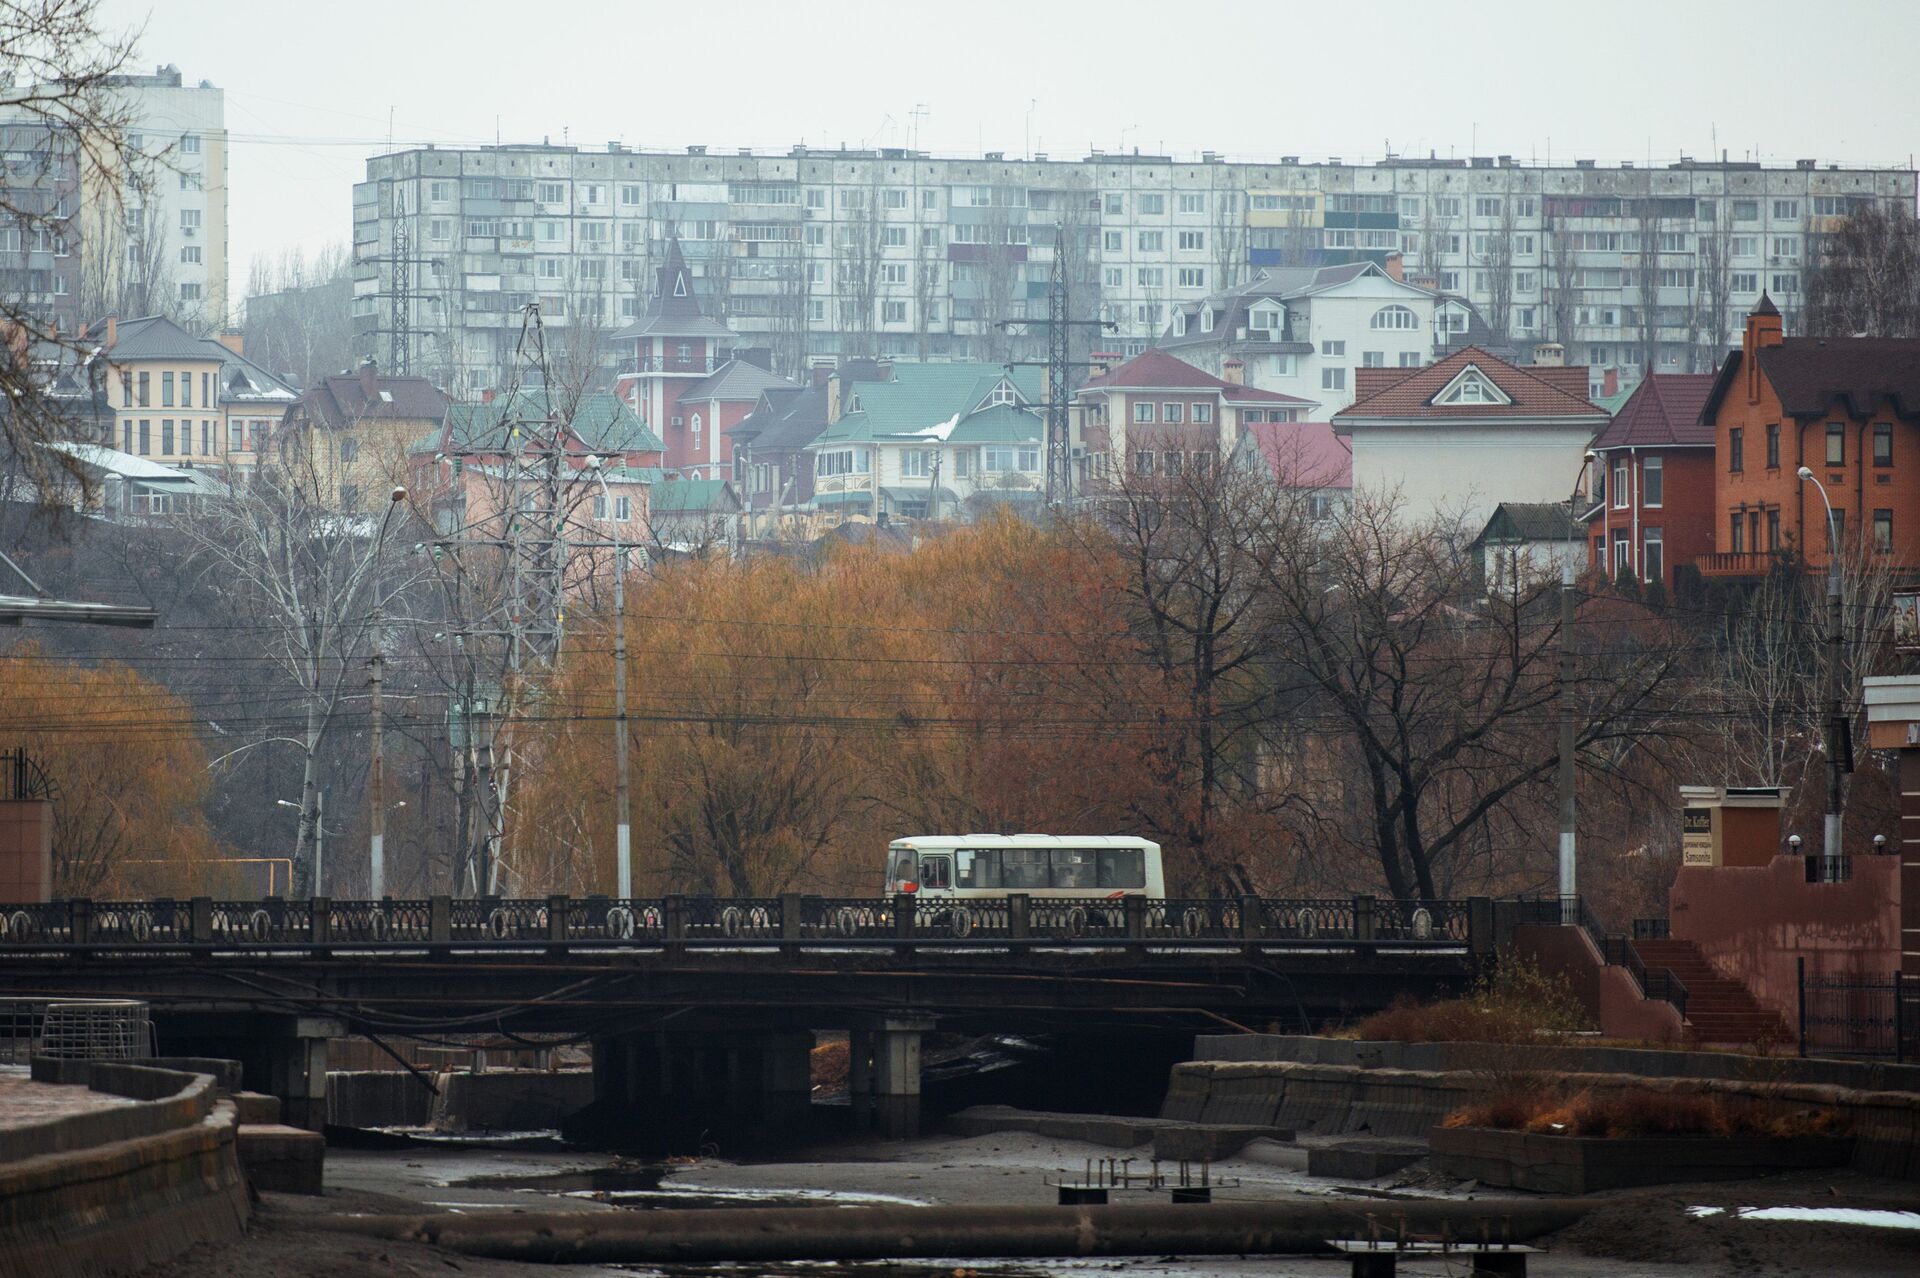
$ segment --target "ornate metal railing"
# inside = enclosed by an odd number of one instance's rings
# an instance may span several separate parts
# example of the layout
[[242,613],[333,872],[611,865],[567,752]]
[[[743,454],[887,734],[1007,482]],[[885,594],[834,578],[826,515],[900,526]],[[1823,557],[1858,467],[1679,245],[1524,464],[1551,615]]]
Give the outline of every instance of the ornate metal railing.
[[[604,897],[382,899],[378,901],[310,899],[98,901],[83,900],[0,905],[0,951],[17,947],[330,949],[353,946],[745,945],[758,947],[811,943],[1005,944],[1058,942],[1221,945],[1266,943],[1465,946],[1476,942],[1474,903],[1463,901],[1403,902],[1372,898],[1277,898],[1243,897],[1150,899],[1140,896],[1037,897],[1017,892],[998,897],[961,899],[920,894],[859,898],[789,894],[751,899],[684,895],[623,900]],[[1490,950],[1490,925],[1475,950]]]

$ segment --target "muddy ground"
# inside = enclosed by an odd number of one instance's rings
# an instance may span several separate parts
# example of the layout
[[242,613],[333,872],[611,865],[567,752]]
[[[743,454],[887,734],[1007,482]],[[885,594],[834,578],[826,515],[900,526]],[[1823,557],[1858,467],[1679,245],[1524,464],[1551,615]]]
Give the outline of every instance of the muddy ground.
[[[423,1246],[387,1242],[312,1228],[314,1215],[493,1210],[620,1210],[578,1178],[544,1185],[535,1178],[618,1166],[606,1156],[464,1150],[329,1151],[328,1194],[318,1199],[266,1194],[247,1240],[225,1248],[202,1248],[151,1272],[155,1278],[353,1278],[359,1275],[462,1275],[471,1278],[521,1278],[624,1274],[729,1275],[734,1278],[832,1273],[872,1278],[1122,1274],[1138,1278],[1344,1275],[1347,1263],[1333,1258],[1170,1258],[785,1266],[553,1267],[476,1259]],[[1920,1231],[1817,1222],[1765,1222],[1739,1218],[1739,1208],[1846,1206],[1920,1212],[1920,1184],[1881,1181],[1843,1172],[1772,1177],[1744,1183],[1629,1191],[1593,1196],[1594,1212],[1578,1225],[1548,1240],[1531,1271],[1541,1278],[1736,1278],[1842,1274],[1882,1278],[1920,1274]],[[809,1149],[779,1162],[698,1161],[669,1168],[662,1188],[751,1195],[811,1191],[976,1206],[1052,1201],[1049,1177],[1115,1151],[1019,1135]],[[1416,1171],[1349,1188],[1306,1177],[1286,1147],[1252,1147],[1250,1156],[1215,1166],[1214,1174],[1240,1182],[1217,1193],[1222,1200],[1276,1201],[1356,1191],[1378,1197],[1388,1214],[1395,1194],[1475,1199],[1495,1208],[1500,1198],[1465,1186],[1435,1183]],[[1460,1264],[1403,1264],[1410,1278],[1462,1273]],[[1723,1209],[1718,1215],[1689,1214],[1702,1207]],[[560,1198],[541,1188],[574,1190]]]

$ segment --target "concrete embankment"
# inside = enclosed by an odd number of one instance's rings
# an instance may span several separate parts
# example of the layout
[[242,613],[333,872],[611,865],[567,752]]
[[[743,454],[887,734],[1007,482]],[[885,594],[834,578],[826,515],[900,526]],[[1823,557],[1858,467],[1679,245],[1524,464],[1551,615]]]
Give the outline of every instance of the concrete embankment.
[[35,1072],[85,1084],[97,1091],[133,1098],[135,1103],[11,1127],[0,1133],[0,1278],[92,1278],[139,1271],[197,1244],[228,1242],[242,1235],[247,1219],[247,1193],[237,1153],[235,1106],[219,1098],[213,1077],[137,1066],[94,1064],[43,1068]]
[[[1853,1168],[1876,1175],[1920,1180],[1920,1093],[1783,1081],[1762,1062],[1747,1064],[1759,1077],[1659,1076],[1577,1070],[1579,1057],[1543,1055],[1548,1049],[1452,1044],[1453,1069],[1394,1068],[1378,1064],[1328,1064],[1278,1060],[1199,1060],[1175,1067],[1162,1116],[1193,1121],[1258,1123],[1315,1135],[1360,1133],[1422,1139],[1450,1113],[1536,1072],[1566,1089],[1602,1092],[1633,1089],[1711,1093],[1789,1108],[1829,1108],[1841,1114],[1854,1138]],[[1398,1045],[1346,1044],[1323,1049],[1328,1040],[1294,1040],[1309,1054]],[[1202,1050],[1241,1050],[1236,1041],[1207,1038]],[[1722,1058],[1727,1073],[1740,1068],[1740,1058]],[[1703,1053],[1646,1053],[1659,1056],[1708,1055]]]
[[1474,1203],[1322,1199],[1311,1203],[1216,1203],[1206,1207],[1153,1204],[1082,1207],[939,1207],[777,1208],[716,1211],[688,1210],[582,1214],[501,1212],[340,1218],[325,1222],[328,1228],[438,1246],[475,1256],[546,1263],[651,1264],[931,1258],[1309,1254],[1327,1252],[1327,1240],[1366,1236],[1370,1217],[1392,1230],[1404,1215],[1408,1230],[1435,1235],[1445,1226],[1455,1237],[1479,1238],[1483,1225],[1493,1237],[1520,1242],[1565,1228],[1582,1218],[1588,1208],[1576,1201],[1544,1200],[1483,1206]]

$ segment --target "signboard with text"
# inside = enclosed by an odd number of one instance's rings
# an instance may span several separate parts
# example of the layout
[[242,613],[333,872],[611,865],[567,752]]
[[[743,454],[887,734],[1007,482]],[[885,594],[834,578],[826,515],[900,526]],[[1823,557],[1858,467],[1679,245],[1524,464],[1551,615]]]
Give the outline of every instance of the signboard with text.
[[1684,866],[1714,866],[1716,862],[1713,835],[1713,812],[1712,808],[1688,806],[1682,810],[1682,849]]

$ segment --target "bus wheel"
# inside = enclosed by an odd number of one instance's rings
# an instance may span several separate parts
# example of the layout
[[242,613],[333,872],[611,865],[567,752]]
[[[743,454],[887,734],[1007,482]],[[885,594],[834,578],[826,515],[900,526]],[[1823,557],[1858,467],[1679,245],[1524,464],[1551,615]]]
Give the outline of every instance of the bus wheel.
[[970,935],[973,927],[973,919],[971,913],[965,909],[957,908],[949,913],[948,922],[951,935],[956,938],[964,938]]
[[1069,937],[1080,937],[1085,934],[1087,923],[1087,912],[1083,907],[1074,906],[1066,913],[1066,931]]

